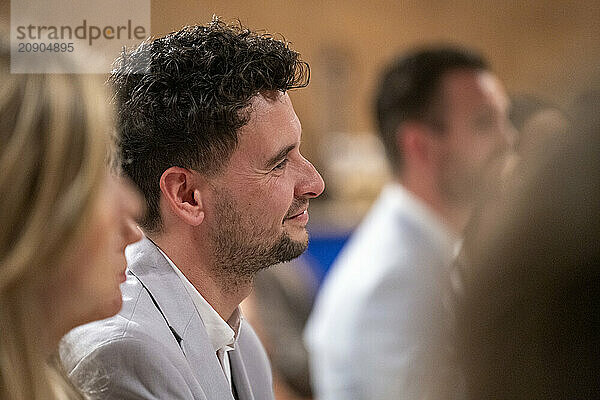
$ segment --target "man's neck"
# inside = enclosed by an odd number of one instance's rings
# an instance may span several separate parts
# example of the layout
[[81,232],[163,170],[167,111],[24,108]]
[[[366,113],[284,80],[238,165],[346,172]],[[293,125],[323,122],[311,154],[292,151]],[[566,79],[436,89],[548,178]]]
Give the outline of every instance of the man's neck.
[[467,207],[453,205],[444,199],[436,185],[424,183],[423,181],[398,177],[396,181],[404,186],[410,192],[422,201],[428,208],[434,212],[447,227],[451,231],[458,236],[461,236],[470,217],[470,209]]
[[234,282],[232,278],[223,280],[223,275],[216,273],[210,252],[206,247],[206,243],[198,243],[193,240],[186,240],[178,235],[159,234],[148,237],[163,251],[201,295],[224,320],[228,321],[235,310],[244,299],[250,294],[252,287],[251,282]]

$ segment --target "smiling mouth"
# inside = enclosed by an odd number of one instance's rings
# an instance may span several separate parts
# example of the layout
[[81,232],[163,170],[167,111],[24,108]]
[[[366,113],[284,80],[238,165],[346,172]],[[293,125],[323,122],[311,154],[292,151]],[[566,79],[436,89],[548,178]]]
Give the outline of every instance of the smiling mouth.
[[290,210],[295,210],[287,213],[283,219],[282,223],[288,220],[292,220],[300,217],[300,219],[305,218],[303,217],[308,217],[308,211],[309,203],[308,199],[294,199],[290,207]]
[[294,215],[284,218],[284,220],[286,220],[296,218],[305,214],[307,214],[307,209],[306,209],[302,211],[294,214]]
[[300,213],[292,217],[293,218],[299,217],[307,214],[307,210],[305,210]]

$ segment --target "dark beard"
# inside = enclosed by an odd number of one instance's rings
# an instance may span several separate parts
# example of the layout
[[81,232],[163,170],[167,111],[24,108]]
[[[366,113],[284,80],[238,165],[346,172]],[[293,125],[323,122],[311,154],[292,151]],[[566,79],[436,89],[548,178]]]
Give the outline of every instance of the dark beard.
[[210,237],[214,247],[213,273],[216,279],[221,285],[222,291],[230,292],[235,291],[238,286],[251,284],[256,274],[263,269],[279,263],[289,261],[301,255],[306,249],[308,245],[308,240],[300,241],[293,241],[285,231],[277,240],[266,242],[262,238],[267,236],[266,232],[254,230],[247,226],[242,226],[240,213],[228,196],[220,195],[218,201],[220,214],[218,222],[219,229],[210,232]]

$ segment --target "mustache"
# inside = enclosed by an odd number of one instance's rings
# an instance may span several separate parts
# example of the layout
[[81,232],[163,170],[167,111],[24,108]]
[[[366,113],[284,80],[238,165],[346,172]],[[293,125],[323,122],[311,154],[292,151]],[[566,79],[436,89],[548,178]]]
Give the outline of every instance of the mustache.
[[309,201],[308,199],[297,199],[295,198],[292,203],[285,217],[286,219],[292,217],[296,215],[302,210],[308,207]]

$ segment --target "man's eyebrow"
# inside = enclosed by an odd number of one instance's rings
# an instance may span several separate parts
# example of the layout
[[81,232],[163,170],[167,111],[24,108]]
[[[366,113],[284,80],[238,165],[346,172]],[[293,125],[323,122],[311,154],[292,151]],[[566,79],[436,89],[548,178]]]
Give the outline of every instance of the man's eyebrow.
[[297,145],[298,144],[291,144],[280,150],[276,155],[272,157],[267,161],[266,166],[267,168],[273,166],[286,157],[288,153],[292,151]]

